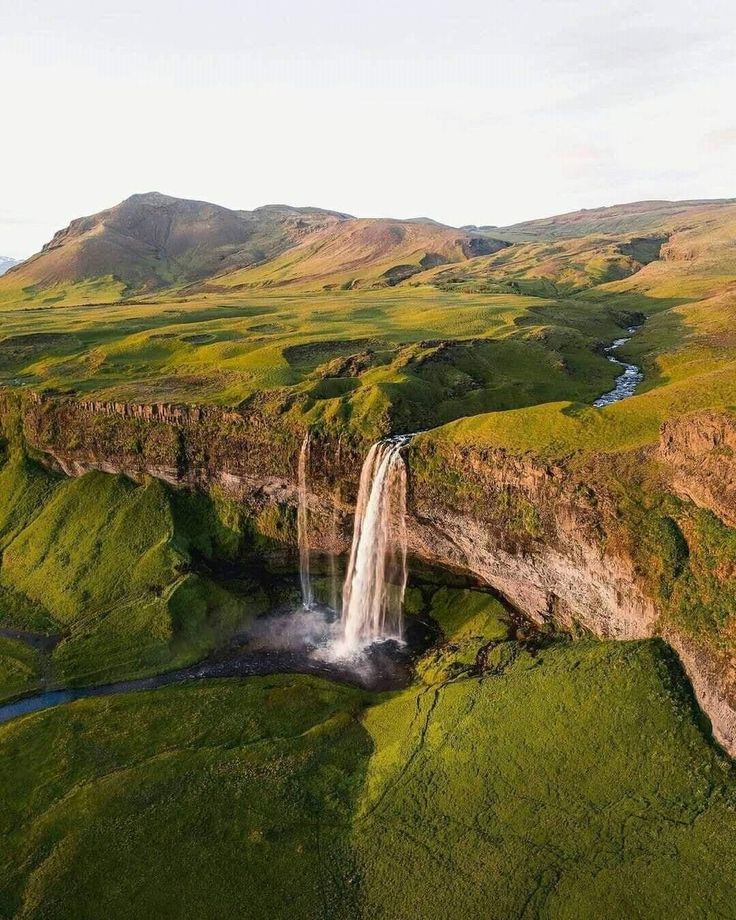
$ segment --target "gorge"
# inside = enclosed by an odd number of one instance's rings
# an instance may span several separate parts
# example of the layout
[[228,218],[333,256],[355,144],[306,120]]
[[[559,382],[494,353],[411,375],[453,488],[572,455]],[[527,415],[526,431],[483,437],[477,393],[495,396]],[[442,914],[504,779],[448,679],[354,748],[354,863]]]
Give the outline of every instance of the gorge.
[[[623,458],[599,456],[570,465],[492,447],[465,447],[446,443],[431,432],[417,436],[409,447],[401,441],[375,447],[365,463],[363,489],[356,474],[361,450],[341,441],[339,457],[334,440],[283,434],[280,451],[272,450],[272,434],[257,416],[216,409],[98,403],[5,394],[2,417],[20,429],[28,445],[45,462],[71,476],[95,469],[139,478],[148,474],[180,487],[221,491],[235,499],[257,522],[272,513],[287,523],[291,513],[305,525],[298,509],[309,503],[309,549],[330,556],[350,554],[370,571],[376,588],[385,574],[373,541],[361,549],[361,522],[373,529],[391,505],[370,494],[374,473],[385,479],[403,449],[408,461],[406,537],[410,556],[456,571],[467,572],[499,593],[535,623],[554,622],[567,629],[588,631],[598,637],[628,640],[662,634],[679,654],[716,735],[727,750],[736,750],[735,678],[727,655],[693,636],[667,613],[666,602],[647,562],[636,508],[621,512],[619,488],[632,492],[639,478],[654,476],[661,496],[674,495],[730,521],[731,487],[717,458],[723,444],[736,439],[736,426],[726,417],[698,416],[664,427],[659,444]],[[349,627],[351,642],[378,635],[383,617],[392,609],[391,595],[362,590]],[[685,438],[699,446],[698,472],[677,445]],[[399,573],[388,580],[401,591],[402,553],[387,565]],[[350,535],[353,503],[362,492],[352,549]],[[300,473],[307,444],[311,459],[309,482]],[[399,498],[403,487],[403,467],[400,463],[394,483]],[[276,541],[298,542],[286,527]],[[344,609],[350,610],[350,579],[346,580]],[[343,500],[335,503],[335,482],[339,479]],[[655,526],[671,527],[666,513]],[[389,631],[395,631],[395,621],[389,613]]]

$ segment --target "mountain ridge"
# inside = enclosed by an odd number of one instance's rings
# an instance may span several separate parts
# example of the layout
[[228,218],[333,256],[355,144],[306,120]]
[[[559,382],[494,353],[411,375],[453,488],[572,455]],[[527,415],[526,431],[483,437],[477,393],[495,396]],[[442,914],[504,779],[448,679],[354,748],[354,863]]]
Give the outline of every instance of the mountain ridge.
[[[468,225],[456,228],[428,218],[359,218],[343,212],[321,208],[271,204],[251,210],[235,210],[208,202],[148,192],[133,194],[120,203],[95,214],[74,219],[29,259],[11,266],[0,282],[0,297],[4,302],[44,297],[44,302],[95,302],[116,301],[169,289],[190,293],[290,286],[322,290],[386,287],[407,283],[434,283],[433,273],[442,268],[492,256],[505,248],[519,244],[563,242],[584,237],[604,237],[603,257],[597,239],[591,248],[596,259],[605,258],[612,242],[628,245],[633,234],[663,236],[695,214],[712,213],[732,205],[736,199],[650,200],[582,210],[501,227]],[[640,265],[633,264],[620,270],[626,274]]]

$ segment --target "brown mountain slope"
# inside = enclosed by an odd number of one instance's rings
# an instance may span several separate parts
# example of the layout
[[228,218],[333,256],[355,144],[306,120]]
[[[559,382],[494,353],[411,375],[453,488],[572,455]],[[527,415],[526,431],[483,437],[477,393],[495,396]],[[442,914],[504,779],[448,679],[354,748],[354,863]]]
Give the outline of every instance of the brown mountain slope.
[[42,251],[10,271],[1,281],[5,288],[43,288],[109,277],[121,282],[127,292],[149,290],[190,282],[226,268],[241,267],[273,257],[312,232],[346,220],[349,216],[318,209],[269,206],[252,211],[235,211],[209,203],[179,199],[154,192],[132,196],[114,207],[91,216],[77,219],[55,235]]
[[300,244],[265,263],[230,272],[224,272],[206,285],[207,290],[294,285],[311,289],[344,289],[393,286],[435,266],[460,262],[504,248],[509,244],[479,234],[450,227],[426,220],[355,219],[329,226],[311,235]]
[[721,215],[733,207],[733,199],[706,201],[648,201],[575,212],[503,228],[453,228],[422,217],[413,220],[359,219],[331,211],[275,205],[248,211],[235,211],[212,204],[150,193],[134,196],[108,210],[72,222],[38,253],[0,278],[0,303],[22,306],[111,302],[169,288],[188,293],[288,287],[311,290],[389,287],[403,283],[427,283],[480,293],[527,293],[554,296],[626,277],[660,256],[671,256],[668,240],[672,234]]

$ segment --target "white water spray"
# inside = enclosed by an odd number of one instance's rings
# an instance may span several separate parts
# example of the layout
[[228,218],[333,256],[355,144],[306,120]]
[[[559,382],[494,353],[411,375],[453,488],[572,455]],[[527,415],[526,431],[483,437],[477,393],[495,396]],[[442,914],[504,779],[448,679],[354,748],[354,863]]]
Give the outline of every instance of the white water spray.
[[[341,583],[338,570],[338,556],[336,550],[339,540],[340,509],[342,493],[341,484],[341,477],[337,475],[333,491],[333,505],[330,532],[331,551],[329,555],[330,603],[331,609],[336,612],[340,611],[341,591]],[[338,440],[336,456],[336,468],[340,471],[342,455],[342,436]]]
[[312,608],[314,601],[310,575],[310,555],[308,521],[308,503],[307,480],[310,458],[310,435],[308,431],[301,446],[298,464],[298,501],[297,524],[300,576],[303,609],[308,610]]
[[343,593],[342,625],[343,629],[343,647],[352,653],[377,640],[402,638],[402,605],[407,581],[406,504],[406,468],[401,452],[409,438],[399,437],[379,442],[372,446],[362,468],[356,510],[353,538]]

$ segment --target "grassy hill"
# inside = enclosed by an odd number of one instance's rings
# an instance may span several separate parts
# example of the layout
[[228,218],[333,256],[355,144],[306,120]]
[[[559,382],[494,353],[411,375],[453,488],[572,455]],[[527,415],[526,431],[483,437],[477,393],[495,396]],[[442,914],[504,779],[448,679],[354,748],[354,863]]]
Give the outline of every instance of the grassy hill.
[[645,380],[636,396],[602,410],[562,403],[544,404],[515,413],[485,414],[463,420],[438,436],[502,446],[519,451],[534,450],[559,457],[576,450],[605,450],[626,449],[655,441],[663,420],[706,408],[729,408],[736,405],[736,355],[733,332],[736,303],[736,249],[736,205],[731,204],[692,212],[684,226],[673,227],[657,261],[652,261],[631,277],[598,286],[576,295],[572,300],[602,307],[637,310],[647,317],[646,323],[622,354],[645,367]]
[[[579,449],[619,449],[653,441],[663,420],[696,409],[736,405],[733,338],[736,206],[732,201],[645,202],[580,212],[525,224],[515,235],[533,240],[498,248],[490,230],[457,230],[429,221],[358,220],[329,212],[268,208],[249,214],[155,196],[139,196],[108,212],[75,222],[49,248],[0,280],[0,383],[125,401],[242,404],[256,397],[306,423],[358,430],[368,436],[455,423],[436,435],[560,455]],[[177,288],[121,300],[127,286],[109,274],[17,292],[17,280],[47,265],[79,266],[75,258],[98,238],[108,240],[141,209],[148,216],[135,231],[141,239],[162,230],[156,220],[174,210],[166,251],[177,264]],[[621,354],[644,366],[645,380],[635,398],[599,411],[589,405],[610,387],[616,372],[600,350],[626,326],[646,317],[646,324]],[[270,256],[242,268],[229,264],[252,256],[258,239]],[[225,256],[214,274],[191,282],[216,254]],[[233,226],[247,237],[245,242],[232,243]],[[166,283],[162,268],[154,283]],[[138,272],[146,262],[133,257]]]
[[545,218],[531,220],[500,228],[494,227],[478,228],[499,238],[514,242],[545,241],[576,238],[593,234],[618,234],[649,233],[687,221],[690,215],[712,210],[719,210],[722,206],[736,203],[736,199],[722,199],[673,201],[659,200],[645,201],[581,210]]
[[0,342],[0,378],[7,384],[139,402],[167,400],[176,402],[238,404],[257,395],[279,406],[286,401],[316,424],[320,420],[340,427],[353,424],[376,435],[391,428],[432,426],[460,416],[563,399],[590,401],[611,386],[616,371],[595,346],[617,337],[621,321],[615,308],[529,296],[456,293],[425,286],[389,290],[279,294],[259,292],[193,295],[183,300],[90,307],[56,307],[44,311],[7,310],[3,313],[5,336]]

